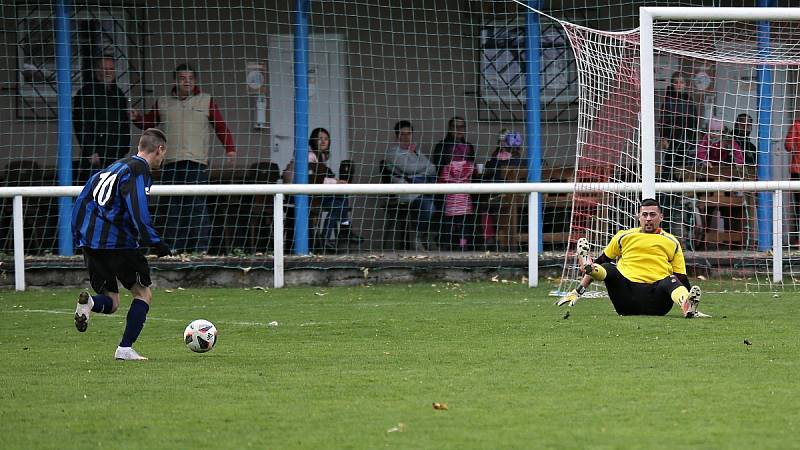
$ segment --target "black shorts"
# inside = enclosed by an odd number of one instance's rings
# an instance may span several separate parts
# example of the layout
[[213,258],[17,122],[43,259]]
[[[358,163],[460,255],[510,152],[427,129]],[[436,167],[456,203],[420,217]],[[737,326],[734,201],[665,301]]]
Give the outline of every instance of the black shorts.
[[126,289],[130,290],[136,282],[145,287],[152,285],[148,262],[140,249],[97,249],[83,248],[84,260],[90,276],[91,285],[96,293],[110,292],[115,293],[119,292],[117,281],[118,279]]
[[604,281],[610,298],[618,315],[655,315],[662,316],[667,314],[671,309],[674,303],[671,298],[671,293],[683,284],[673,275],[652,283],[642,283],[630,281],[622,275],[614,263],[606,263],[602,265],[606,270],[607,275]]

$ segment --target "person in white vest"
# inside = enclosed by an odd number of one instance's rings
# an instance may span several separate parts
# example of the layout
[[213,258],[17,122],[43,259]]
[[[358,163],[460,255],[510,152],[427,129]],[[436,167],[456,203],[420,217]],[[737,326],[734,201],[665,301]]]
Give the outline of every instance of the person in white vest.
[[[163,163],[161,181],[165,184],[208,184],[208,161],[212,129],[225,149],[229,162],[233,162],[236,152],[232,134],[225,122],[218,106],[209,94],[201,92],[197,84],[197,72],[190,64],[179,64],[173,72],[175,83],[170,96],[159,97],[152,109],[144,115],[136,111],[131,114],[136,127],[144,129],[160,125],[170,143],[170,152]],[[205,196],[181,196],[168,199],[167,218],[165,237],[176,253],[208,252],[211,224]]]

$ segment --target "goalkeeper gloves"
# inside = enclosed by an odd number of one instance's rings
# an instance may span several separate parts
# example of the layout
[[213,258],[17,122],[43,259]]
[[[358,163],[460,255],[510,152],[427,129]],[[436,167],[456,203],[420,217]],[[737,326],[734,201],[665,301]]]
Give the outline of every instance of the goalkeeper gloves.
[[586,291],[586,288],[580,285],[574,289],[564,296],[560,298],[558,302],[557,301],[557,306],[562,306],[568,303],[570,307],[575,305]]
[[164,241],[160,241],[152,247],[158,257],[172,256],[172,252],[169,246]]

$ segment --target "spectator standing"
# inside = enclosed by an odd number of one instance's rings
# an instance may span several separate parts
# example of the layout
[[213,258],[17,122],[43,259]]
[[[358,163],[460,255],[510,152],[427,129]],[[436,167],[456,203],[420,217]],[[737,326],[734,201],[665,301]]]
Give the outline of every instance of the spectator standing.
[[[208,169],[209,148],[211,144],[210,133],[212,129],[225,149],[229,162],[233,162],[236,152],[232,135],[224,120],[219,108],[211,95],[202,92],[198,86],[196,70],[190,64],[179,64],[173,74],[175,84],[170,95],[159,98],[151,111],[143,116],[136,111],[133,116],[134,122],[139,128],[146,128],[161,124],[170,144],[170,151],[163,165],[161,179],[163,184],[207,184],[209,180]],[[166,239],[174,243],[174,250],[179,253],[192,252],[207,253],[209,246],[211,224],[205,196],[181,196],[168,199]]]
[[703,135],[698,145],[697,159],[705,162],[709,165],[728,164],[735,164],[738,166],[744,165],[744,154],[741,147],[729,133],[723,122],[715,118],[711,118],[708,124],[708,132]]
[[733,127],[733,140],[737,143],[744,153],[744,161],[747,166],[755,168],[757,164],[757,147],[751,142],[750,137],[753,127],[753,119],[749,114],[741,113],[737,117]]
[[[790,153],[790,180],[800,180],[800,117],[791,125],[784,144],[786,151]],[[800,246],[800,223],[797,222],[800,217],[798,209],[800,206],[800,191],[793,191],[792,196],[792,203],[790,210],[792,214],[792,221],[797,237],[793,240],[794,245]]]
[[667,90],[666,95],[661,107],[658,128],[658,132],[660,139],[660,147],[663,152],[662,179],[670,181],[678,179],[675,169],[685,166],[690,158],[694,157],[694,147],[697,141],[698,117],[698,108],[691,96],[685,76],[679,72],[674,72],[671,78],[671,83]]
[[432,157],[432,161],[439,173],[443,167],[449,163],[453,155],[453,149],[459,144],[464,144],[468,150],[464,160],[474,163],[475,159],[475,151],[474,146],[466,141],[466,122],[464,117],[456,116],[449,119],[447,133],[444,139],[437,143],[434,149]]
[[73,126],[81,151],[77,181],[84,184],[91,174],[104,168],[113,162],[124,157],[130,151],[130,115],[128,99],[116,83],[115,60],[111,57],[102,56],[93,62],[92,79],[83,85],[73,100]]
[[[474,234],[473,205],[470,193],[458,193],[456,194],[446,194],[444,198],[444,211],[445,221],[442,233],[445,245],[451,249],[468,250],[472,244],[471,240]],[[470,150],[467,144],[460,143],[454,146],[449,163],[442,167],[439,177],[439,183],[470,183],[475,169],[474,164],[465,158]]]
[[[417,144],[413,141],[413,127],[410,121],[402,120],[396,123],[394,127],[396,142],[390,145],[386,153],[386,167],[391,173],[392,182],[401,184],[408,183],[434,183],[438,180],[436,168],[430,160],[419,152]],[[398,195],[399,202],[409,205],[409,210],[417,212],[415,244],[415,250],[424,252],[431,241],[428,235],[435,207],[432,195],[410,194]]]

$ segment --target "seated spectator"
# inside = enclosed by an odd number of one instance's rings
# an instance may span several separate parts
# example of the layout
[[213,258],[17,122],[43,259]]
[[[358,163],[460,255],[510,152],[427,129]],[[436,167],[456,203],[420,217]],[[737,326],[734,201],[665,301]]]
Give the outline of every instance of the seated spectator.
[[[328,213],[322,228],[322,234],[315,239],[320,245],[312,245],[327,252],[335,252],[343,244],[351,242],[361,243],[361,238],[351,230],[351,226],[349,202],[347,196],[339,195],[326,195],[312,199],[312,204],[317,203],[321,212]],[[346,180],[336,178],[335,174],[326,164],[330,155],[330,134],[325,128],[317,128],[312,131],[309,140],[308,160],[310,168],[314,171],[325,184],[347,184]],[[283,182],[287,184],[293,183],[294,171],[294,159],[287,166],[283,173]]]
[[742,149],[739,145],[731,136],[729,131],[720,119],[712,118],[708,124],[708,132],[702,136],[698,146],[697,156],[699,161],[703,162],[709,167],[721,164],[735,164],[740,166],[744,164],[744,155]]
[[[473,230],[474,226],[472,201],[470,193],[459,193],[455,194],[445,194],[444,199],[444,212],[445,220],[442,233],[443,243],[447,249],[469,250],[472,246]],[[442,167],[439,177],[439,183],[470,183],[475,169],[474,164],[466,159],[470,149],[466,144],[458,144],[453,148],[451,161]]]
[[[394,129],[397,141],[387,149],[385,162],[387,170],[391,172],[392,183],[436,183],[436,169],[429,159],[418,151],[418,146],[413,141],[413,127],[410,121],[402,120],[395,124]],[[399,202],[410,205],[408,209],[417,213],[416,234],[414,243],[416,251],[424,251],[433,244],[429,237],[431,222],[435,209],[432,195],[410,194],[398,195]]]
[[501,182],[506,180],[497,178],[502,175],[496,171],[499,168],[510,165],[520,165],[523,163],[521,145],[522,147],[522,136],[516,132],[502,129],[498,137],[498,145],[492,154],[490,160],[486,163],[486,167],[483,179],[491,181]]
[[[482,182],[505,182],[501,168],[511,165],[518,166],[522,164],[522,137],[519,133],[502,128],[498,136],[497,146],[490,159],[486,164],[481,178]],[[497,215],[501,208],[504,196],[500,194],[494,194],[488,196],[480,202],[479,211],[484,244],[488,249],[497,248]]]

